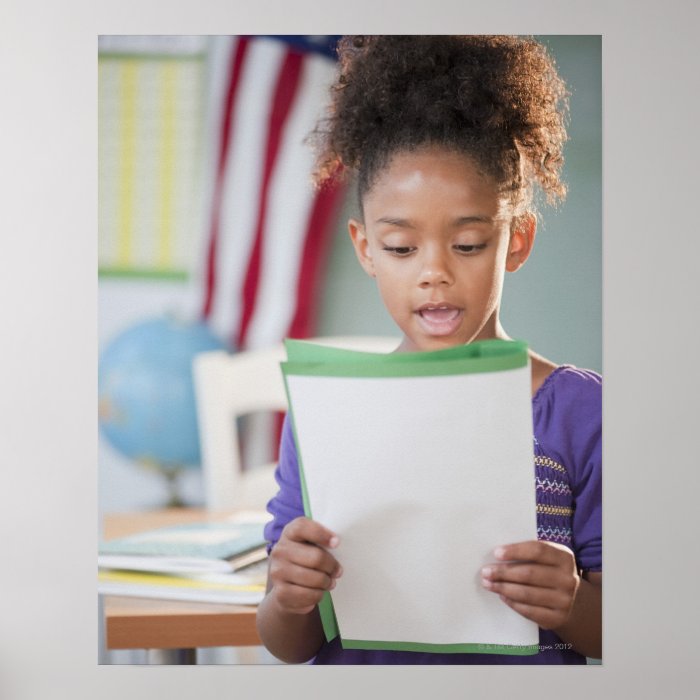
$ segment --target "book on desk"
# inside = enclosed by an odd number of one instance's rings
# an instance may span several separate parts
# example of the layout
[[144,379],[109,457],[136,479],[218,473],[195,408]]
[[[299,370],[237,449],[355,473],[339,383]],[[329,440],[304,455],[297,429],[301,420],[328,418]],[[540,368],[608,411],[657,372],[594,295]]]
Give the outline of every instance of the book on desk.
[[241,604],[258,604],[264,595],[266,572],[266,550],[262,524],[257,522],[223,522],[193,523],[159,528],[99,543],[98,555],[98,593],[153,598]]
[[98,571],[98,594],[213,603],[223,603],[243,605],[256,605],[263,599],[265,592],[265,568],[260,564],[256,564],[246,573],[179,575],[162,574],[152,572],[105,569]]

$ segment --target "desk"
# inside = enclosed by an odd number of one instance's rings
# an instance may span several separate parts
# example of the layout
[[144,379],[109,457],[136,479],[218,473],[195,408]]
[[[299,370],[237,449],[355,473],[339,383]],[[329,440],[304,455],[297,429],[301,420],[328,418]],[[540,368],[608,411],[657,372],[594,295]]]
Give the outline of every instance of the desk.
[[[171,655],[159,653],[152,656],[153,660],[165,662],[176,660],[182,663],[191,663],[194,659],[194,649],[201,647],[230,646],[253,646],[261,644],[255,625],[256,607],[248,606],[170,601],[130,597],[105,596],[103,602],[105,630],[105,642],[107,650],[126,649],[179,650]],[[193,509],[168,509],[155,512],[106,515],[104,522],[104,538],[110,539],[157,527],[211,519],[220,519],[226,515],[212,516],[203,510]]]

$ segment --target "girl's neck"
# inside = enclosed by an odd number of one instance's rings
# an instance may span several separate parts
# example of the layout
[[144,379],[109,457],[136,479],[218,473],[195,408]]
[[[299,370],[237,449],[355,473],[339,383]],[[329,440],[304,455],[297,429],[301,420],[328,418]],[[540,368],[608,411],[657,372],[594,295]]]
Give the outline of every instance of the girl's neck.
[[513,340],[505,331],[499,319],[496,317],[495,321],[493,333],[492,335],[484,336],[484,338],[492,338],[504,340]]

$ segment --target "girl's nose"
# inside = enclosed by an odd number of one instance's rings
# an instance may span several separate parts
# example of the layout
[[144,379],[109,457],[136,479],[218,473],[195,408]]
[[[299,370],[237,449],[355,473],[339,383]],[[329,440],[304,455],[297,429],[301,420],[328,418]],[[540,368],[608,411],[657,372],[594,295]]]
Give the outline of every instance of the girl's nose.
[[438,255],[432,255],[426,258],[419,275],[419,287],[426,288],[437,286],[452,286],[454,279],[451,272],[449,266],[442,256]]

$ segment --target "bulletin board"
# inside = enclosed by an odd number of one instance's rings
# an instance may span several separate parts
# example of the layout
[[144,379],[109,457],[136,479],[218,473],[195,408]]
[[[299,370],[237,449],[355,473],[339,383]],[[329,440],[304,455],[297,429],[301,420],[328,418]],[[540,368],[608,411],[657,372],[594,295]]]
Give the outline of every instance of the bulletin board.
[[201,218],[198,181],[202,165],[203,98],[206,65],[204,37],[128,36],[102,36],[99,43],[98,64],[98,244],[99,272],[101,276],[147,277],[186,279]]

